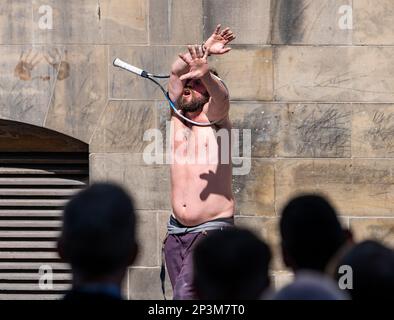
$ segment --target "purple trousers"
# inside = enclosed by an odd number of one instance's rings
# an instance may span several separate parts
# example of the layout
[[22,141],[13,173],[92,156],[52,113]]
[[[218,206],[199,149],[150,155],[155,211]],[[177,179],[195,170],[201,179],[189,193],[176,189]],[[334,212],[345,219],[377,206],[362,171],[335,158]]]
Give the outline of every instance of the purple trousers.
[[192,300],[197,298],[193,285],[193,258],[192,256],[193,250],[196,245],[202,238],[206,236],[207,232],[203,232],[174,234],[167,235],[164,244],[164,252],[166,265],[172,286],[173,290],[173,300]]

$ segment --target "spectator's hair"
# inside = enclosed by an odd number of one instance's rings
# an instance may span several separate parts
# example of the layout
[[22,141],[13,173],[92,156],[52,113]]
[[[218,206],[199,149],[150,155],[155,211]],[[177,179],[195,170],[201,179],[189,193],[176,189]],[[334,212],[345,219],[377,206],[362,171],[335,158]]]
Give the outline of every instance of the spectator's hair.
[[215,300],[230,299],[256,299],[260,298],[265,289],[269,288],[270,280],[268,273],[271,256],[270,248],[261,240],[249,231],[237,228],[228,228],[223,230],[215,231],[202,240],[197,245],[194,251],[193,259],[194,267],[194,285],[199,299]]
[[132,199],[120,186],[108,183],[97,183],[82,191],[72,198],[66,206],[64,211],[62,232],[58,244],[60,256],[72,266],[73,271],[81,275],[91,277],[107,275],[125,268],[132,263],[136,255],[137,247],[135,236],[135,230],[136,218]]
[[[350,271],[338,270],[342,266],[347,266],[351,267],[350,279],[352,282],[352,289],[348,290],[353,300],[376,300],[387,299],[394,300],[394,251],[378,242],[371,240],[366,240],[352,247],[342,258],[338,263],[336,275],[338,281],[347,274],[348,276]],[[344,281],[345,285],[349,285],[348,281]]]
[[280,226],[281,242],[283,257],[285,264],[294,270],[305,269],[320,271],[324,271],[330,261],[341,247],[346,243],[346,232],[342,228],[335,210],[323,196],[315,195],[302,195],[291,200],[284,208],[280,220]]

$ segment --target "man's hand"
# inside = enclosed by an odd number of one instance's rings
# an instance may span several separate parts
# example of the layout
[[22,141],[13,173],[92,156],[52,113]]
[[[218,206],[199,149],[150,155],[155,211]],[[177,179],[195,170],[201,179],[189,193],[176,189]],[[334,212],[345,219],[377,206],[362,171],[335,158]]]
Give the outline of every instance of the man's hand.
[[194,46],[188,46],[188,51],[189,49],[190,57],[186,54],[179,54],[179,56],[189,67],[189,72],[179,77],[181,81],[189,79],[200,79],[209,72],[209,68],[207,58],[210,51],[209,47],[205,51],[204,55],[201,50],[199,44]]
[[224,47],[230,42],[236,38],[232,31],[231,32],[230,28],[226,28],[222,31],[220,32],[221,25],[219,24],[216,28],[214,32],[205,43],[204,45],[204,49],[209,48],[210,52],[210,54],[219,54],[217,55],[223,54],[228,52],[232,49],[228,47]]

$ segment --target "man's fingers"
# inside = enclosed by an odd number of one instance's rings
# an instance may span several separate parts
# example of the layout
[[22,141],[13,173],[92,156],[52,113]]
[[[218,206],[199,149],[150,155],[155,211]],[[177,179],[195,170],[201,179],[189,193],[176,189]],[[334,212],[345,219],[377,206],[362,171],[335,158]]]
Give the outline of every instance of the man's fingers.
[[237,37],[233,35],[234,36],[232,36],[225,40],[229,41],[228,42],[232,41]]
[[210,51],[210,47],[207,47],[203,56],[203,59],[207,59],[208,56]]
[[199,45],[195,45],[194,48],[196,52],[196,56],[197,58],[201,58],[203,55],[203,54],[201,50],[201,46]]
[[188,48],[190,55],[192,59],[196,59],[196,54],[194,46],[189,45]]
[[192,51],[193,53],[192,58],[195,59],[199,58],[199,54],[198,56],[196,49],[197,46],[195,45],[193,46],[192,47]]
[[221,24],[218,24],[214,32],[214,34],[219,34],[221,26]]
[[224,29],[221,33],[221,37],[222,35],[223,37],[227,34],[231,32],[230,28],[228,28]]
[[232,50],[232,48],[228,47],[222,50],[222,52],[223,54],[228,52]]
[[231,32],[230,32],[223,36],[225,39],[227,39],[235,35]]
[[187,64],[189,64],[189,62],[183,54],[178,54],[179,57]]
[[188,73],[181,76],[180,77],[179,79],[182,81],[185,80],[190,79],[194,77],[194,74],[191,72]]

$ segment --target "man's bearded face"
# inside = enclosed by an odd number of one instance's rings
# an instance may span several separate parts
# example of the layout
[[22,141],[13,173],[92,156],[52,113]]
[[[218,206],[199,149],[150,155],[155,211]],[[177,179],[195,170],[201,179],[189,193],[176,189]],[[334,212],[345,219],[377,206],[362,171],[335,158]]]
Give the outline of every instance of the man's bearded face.
[[202,107],[209,101],[209,95],[205,87],[201,82],[202,81],[198,80],[188,80],[185,85],[182,97],[180,103],[180,109],[186,112],[193,112],[203,108]]

